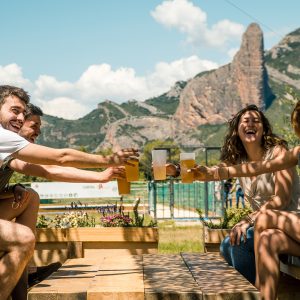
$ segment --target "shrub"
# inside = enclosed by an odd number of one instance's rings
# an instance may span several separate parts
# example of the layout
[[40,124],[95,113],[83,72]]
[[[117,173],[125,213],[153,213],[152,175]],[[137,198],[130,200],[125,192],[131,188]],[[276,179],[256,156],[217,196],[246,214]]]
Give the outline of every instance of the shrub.
[[39,217],[38,215],[36,226],[36,228],[47,228],[50,221],[50,219],[45,217],[44,215],[40,215]]
[[196,209],[199,215],[200,220],[204,226],[206,226],[212,229],[230,229],[236,224],[239,222],[249,214],[253,211],[250,207],[246,207],[244,208],[234,208],[226,209],[224,212],[224,216],[219,223],[213,223],[211,219],[207,220],[207,219],[203,217],[203,213],[201,209]]

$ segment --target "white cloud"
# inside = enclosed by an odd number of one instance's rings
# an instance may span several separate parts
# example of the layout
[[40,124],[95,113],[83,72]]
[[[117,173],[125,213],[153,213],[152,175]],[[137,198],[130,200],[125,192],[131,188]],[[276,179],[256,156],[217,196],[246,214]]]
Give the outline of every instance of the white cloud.
[[210,45],[218,47],[224,45],[230,40],[234,39],[239,40],[244,31],[244,26],[240,24],[234,23],[228,20],[223,20],[213,25],[211,29],[206,31],[206,38]]
[[24,78],[22,72],[22,68],[16,64],[14,63],[15,64],[11,64],[4,66],[0,66],[0,81],[1,85],[13,85],[20,86],[26,90],[30,90],[32,87],[32,85],[28,79]]
[[187,0],[166,0],[155,8],[151,13],[152,17],[158,22],[169,28],[176,28],[181,32],[186,34],[186,41],[197,46],[201,45],[211,47],[217,47],[224,46],[230,40],[235,38],[239,40],[244,30],[244,26],[229,20],[221,20],[209,28],[207,22],[207,15],[200,7],[196,6],[191,2]]
[[168,27],[173,28],[171,27],[178,28],[182,32],[191,35],[198,29],[202,27],[206,27],[206,13],[201,10],[201,8],[194,6],[191,2],[184,0],[174,0],[172,1],[165,1],[161,4],[156,7],[154,11],[151,12],[151,14],[156,21]]
[[[169,91],[170,87],[177,81],[182,80],[187,80],[201,72],[219,67],[216,63],[206,60],[202,60],[196,56],[192,56],[168,63],[162,62],[157,63],[153,72],[145,76],[137,76],[134,69],[130,68],[121,68],[113,70],[109,64],[92,65],[82,74],[78,80],[74,82],[60,81],[54,77],[46,75],[42,75],[33,83],[23,77],[20,66],[14,65],[10,65],[0,68],[0,76],[1,84],[11,84],[22,87],[30,86],[33,103],[40,106],[46,114],[52,115],[69,119],[76,119],[85,115],[93,109],[95,109],[98,103],[106,99],[121,103],[129,99],[134,99],[142,101]],[[2,83],[2,78],[10,79]]]
[[162,93],[167,91],[166,87],[172,86],[176,81],[183,80],[187,80],[193,77],[200,72],[208,70],[217,68],[218,66],[217,64],[211,61],[205,60],[200,60],[196,55],[190,57],[174,61],[170,63],[162,62],[158,63],[155,67],[155,72],[149,76],[147,81],[149,85],[150,90],[156,90],[156,94]]
[[41,99],[34,99],[36,100],[35,104],[39,106],[43,111],[44,113],[55,116],[61,117],[67,119],[77,119],[85,115],[90,112],[90,109],[86,106],[82,104],[77,100],[79,99],[73,99],[65,97],[57,97],[59,98],[54,98],[49,101]]
[[81,98],[89,102],[101,99],[114,99],[121,102],[126,100],[134,95],[136,99],[142,99],[146,85],[145,78],[136,76],[134,69],[130,68],[120,68],[116,70],[112,70],[111,66],[107,64],[102,64],[100,65],[92,65],[83,73],[76,84],[76,88],[79,92]]
[[35,87],[34,96],[38,98],[42,97],[46,97],[46,99],[51,99],[55,97],[58,97],[62,95],[73,95],[75,91],[74,90],[74,85],[71,83],[64,81],[60,82],[54,77],[46,75],[41,75],[35,82]]

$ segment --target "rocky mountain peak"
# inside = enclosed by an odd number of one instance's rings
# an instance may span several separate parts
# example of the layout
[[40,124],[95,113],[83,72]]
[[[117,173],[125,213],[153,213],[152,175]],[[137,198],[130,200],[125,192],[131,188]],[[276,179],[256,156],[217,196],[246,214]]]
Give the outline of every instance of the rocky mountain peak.
[[241,46],[231,63],[201,76],[196,77],[189,81],[180,96],[180,103],[174,117],[180,128],[184,130],[206,124],[213,124],[224,123],[235,113],[247,104],[255,104],[261,107],[267,106],[273,97],[267,82],[267,73],[264,64],[264,55],[263,34],[258,24],[253,23],[249,25],[242,38]]

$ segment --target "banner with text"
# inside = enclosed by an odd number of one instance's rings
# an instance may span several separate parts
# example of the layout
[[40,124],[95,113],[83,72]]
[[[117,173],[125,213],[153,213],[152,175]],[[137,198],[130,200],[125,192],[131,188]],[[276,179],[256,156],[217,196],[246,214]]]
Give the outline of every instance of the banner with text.
[[38,193],[41,199],[62,199],[91,198],[114,197],[119,197],[117,183],[116,181],[113,181],[105,183],[76,183],[54,182],[35,182],[31,183],[31,187]]

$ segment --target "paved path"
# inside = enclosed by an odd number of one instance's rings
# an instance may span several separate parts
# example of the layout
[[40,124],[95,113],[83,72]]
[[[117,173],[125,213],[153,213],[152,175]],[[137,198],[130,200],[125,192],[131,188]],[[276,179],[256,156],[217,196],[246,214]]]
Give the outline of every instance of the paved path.
[[[174,218],[198,218],[199,220],[199,216],[197,212],[191,210],[174,208]],[[171,214],[169,205],[157,204],[157,217],[158,219],[162,219],[167,218],[165,219],[171,218]],[[153,212],[151,212],[152,217],[153,216]]]

